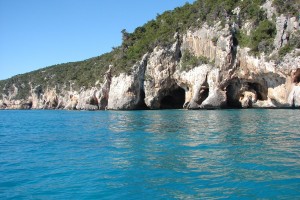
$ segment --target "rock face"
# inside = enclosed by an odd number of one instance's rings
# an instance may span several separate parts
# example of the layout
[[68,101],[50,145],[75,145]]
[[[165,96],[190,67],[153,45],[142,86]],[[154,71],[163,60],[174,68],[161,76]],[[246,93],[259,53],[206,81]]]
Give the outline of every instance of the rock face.
[[[176,41],[171,48],[168,49],[159,47],[155,48],[148,60],[145,75],[145,86],[144,84],[145,92],[145,102],[148,107],[152,109],[176,108],[180,102],[185,100],[180,99],[180,95],[184,95],[185,91],[177,85],[175,80],[173,76],[176,70],[176,66],[178,65],[180,53],[180,45],[179,41]],[[179,107],[183,107],[180,104]]]
[[118,76],[114,76],[111,81],[109,93],[108,104],[107,109],[116,110],[124,110],[141,109],[145,109],[146,107],[144,103],[144,99],[145,95],[144,90],[144,78],[145,70],[147,62],[148,54],[146,54],[140,62],[133,66],[133,71],[131,75],[127,75],[122,73]]
[[[50,88],[43,89],[39,86],[31,85],[31,93],[28,99],[16,99],[20,89],[13,85],[7,94],[2,94],[3,98],[0,102],[0,109],[50,109],[105,110],[164,109],[176,108],[197,109],[237,108],[268,108],[285,107],[300,108],[300,48],[289,53],[278,63],[266,59],[264,55],[257,57],[249,55],[249,49],[237,46],[231,26],[222,27],[218,22],[213,28],[205,24],[200,29],[190,30],[181,36],[175,35],[175,42],[169,47],[158,46],[148,53],[144,55],[142,59],[133,66],[130,74],[121,73],[112,77],[112,65],[106,73],[103,82],[87,89],[83,87],[79,90],[73,90],[72,87]],[[276,20],[277,35],[274,41],[275,52],[288,42],[289,34],[299,30],[299,21],[295,18],[291,18],[281,15]],[[195,65],[189,70],[183,70],[182,56],[185,51],[191,52],[195,57],[204,57],[208,59],[208,63]],[[265,9],[270,5],[269,0],[265,5]],[[274,10],[267,15],[273,15]]]
[[207,81],[207,77],[213,66],[209,65],[203,65],[195,68],[187,72],[184,71],[182,72],[177,71],[174,76],[177,82],[180,87],[185,89],[186,93],[185,94],[185,99],[184,108],[193,109],[198,109],[204,100],[208,97],[209,93],[209,86]]
[[291,32],[292,33],[295,31],[299,30],[299,23],[296,17],[290,17],[282,15],[280,15],[276,20],[276,25],[277,33],[274,41],[274,45],[276,49],[278,49],[284,45],[285,45],[288,43]]
[[188,31],[186,35],[183,36],[182,50],[187,50],[194,53],[197,57],[202,56],[208,58],[212,62],[214,66],[219,68],[224,69],[230,65],[234,59],[233,44],[233,37],[228,25],[222,30],[220,23],[218,23],[213,27],[209,27],[208,25],[204,24],[202,28],[198,30],[192,31]]

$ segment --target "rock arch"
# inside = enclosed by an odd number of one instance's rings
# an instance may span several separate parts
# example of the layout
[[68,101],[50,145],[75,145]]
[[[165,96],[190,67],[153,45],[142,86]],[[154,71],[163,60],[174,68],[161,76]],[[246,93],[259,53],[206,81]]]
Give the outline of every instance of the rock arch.
[[253,82],[246,80],[233,79],[228,85],[225,90],[226,90],[227,107],[232,108],[250,108],[254,105],[252,104],[255,103],[259,100],[259,101],[263,101],[267,100],[267,88],[265,87],[261,84],[257,82]]

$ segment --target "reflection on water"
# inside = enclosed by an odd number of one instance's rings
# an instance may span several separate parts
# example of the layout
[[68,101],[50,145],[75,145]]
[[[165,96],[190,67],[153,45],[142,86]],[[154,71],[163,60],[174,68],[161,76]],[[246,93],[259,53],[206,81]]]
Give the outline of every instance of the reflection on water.
[[[0,116],[0,125],[2,137],[0,142],[1,164],[0,168],[4,181],[0,182],[0,191],[5,191],[4,196],[16,197],[21,194],[30,195],[35,198],[42,194],[60,199],[80,199],[84,198],[119,199],[208,199],[230,198],[241,199],[300,199],[300,193],[300,128],[299,110],[230,110],[197,111],[175,110],[164,110],[160,111],[110,112],[46,112],[46,114],[32,115],[30,120],[21,115],[21,120],[15,123],[13,116],[10,122],[5,122],[12,125],[16,124],[12,133],[2,122],[9,119]],[[34,177],[34,181],[28,180],[23,183],[19,177]],[[13,176],[2,172],[18,170]],[[13,188],[7,183],[14,184]],[[46,122],[51,121],[51,126]]]
[[[242,197],[251,196],[257,198],[264,198],[265,192],[252,193],[259,184],[260,190],[268,190],[276,197],[280,195],[276,189],[289,188],[289,179],[300,178],[299,141],[300,136],[299,129],[300,120],[295,120],[293,111],[283,119],[277,115],[281,111],[267,110],[232,110],[227,111],[155,111],[125,112],[113,113],[109,116],[111,134],[117,134],[111,142],[117,149],[126,149],[126,155],[112,163],[115,167],[122,165],[127,169],[133,169],[139,173],[129,171],[123,178],[130,180],[133,174],[138,179],[139,187],[146,188],[160,188],[159,191],[167,194],[174,198],[190,198],[214,195],[224,198],[230,196]],[[273,180],[284,181],[281,185],[274,185],[275,189],[271,187]],[[300,180],[296,184],[291,185],[300,189]],[[147,174],[152,174],[154,178],[149,178]],[[290,188],[294,194],[296,188]],[[290,127],[289,122],[295,124]]]

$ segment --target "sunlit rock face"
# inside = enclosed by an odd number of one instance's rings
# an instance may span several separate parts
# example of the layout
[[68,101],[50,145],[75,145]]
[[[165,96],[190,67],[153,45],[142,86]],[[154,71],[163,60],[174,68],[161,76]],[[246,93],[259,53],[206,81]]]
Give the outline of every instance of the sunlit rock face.
[[133,66],[133,71],[130,75],[123,73],[117,76],[112,77],[110,88],[108,96],[108,104],[107,109],[116,110],[125,110],[142,109],[146,109],[146,106],[144,102],[145,93],[144,90],[144,78],[146,65],[148,57],[147,53],[140,62]]
[[[172,99],[176,98],[177,94],[171,94],[176,92],[176,91],[180,87],[177,85],[173,76],[176,70],[176,68],[180,59],[180,42],[176,41],[170,48],[156,47],[150,55],[147,64],[145,74],[144,88],[145,94],[145,103],[149,108],[154,109],[164,108],[164,107],[167,102],[163,99],[169,96],[169,100],[172,101]],[[181,105],[183,106],[184,101]]]
[[[251,55],[248,48],[240,48],[232,31],[232,26],[226,25],[222,28],[221,23],[216,23],[213,27],[205,24],[200,29],[192,29],[181,35],[177,34],[174,37],[174,43],[169,46],[157,46],[142,57],[132,68],[131,73],[121,73],[113,76],[111,71],[115,68],[111,65],[103,78],[101,77],[102,82],[97,83],[92,87],[82,87],[76,90],[69,86],[57,86],[53,88],[42,88],[41,86],[32,84],[28,100],[16,98],[22,89],[13,85],[7,89],[7,93],[2,95],[0,102],[0,109],[54,109],[87,110],[103,110],[107,109],[114,110],[157,109],[208,109],[231,108],[300,108],[300,49],[293,50],[282,58],[280,63],[267,59],[268,55],[262,55],[258,57]],[[276,18],[276,24],[277,34],[274,40],[275,52],[288,42],[288,34],[299,30],[299,21],[295,18],[291,18],[281,15]],[[187,69],[183,67],[183,54],[188,51],[195,57],[202,57],[206,59],[206,63],[197,63]],[[271,5],[268,0],[264,7],[267,8]],[[244,27],[251,27],[251,22]],[[269,16],[275,11],[270,11]]]
[[177,71],[174,75],[176,81],[179,86],[185,90],[185,102],[183,107],[189,109],[199,109],[203,101],[208,97],[209,91],[209,87],[207,79],[209,73],[213,67],[210,65],[202,65],[189,70],[188,72],[184,71],[183,72]]

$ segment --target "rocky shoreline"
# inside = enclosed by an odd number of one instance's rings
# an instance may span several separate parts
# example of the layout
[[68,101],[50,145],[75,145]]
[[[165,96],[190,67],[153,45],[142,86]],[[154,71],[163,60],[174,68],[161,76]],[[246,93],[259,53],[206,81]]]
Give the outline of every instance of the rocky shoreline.
[[[0,102],[0,109],[55,109],[78,110],[129,110],[152,109],[211,109],[234,108],[300,108],[300,49],[296,49],[284,56],[279,62],[269,59],[270,55],[263,55],[256,57],[250,54],[248,48],[242,48],[235,43],[234,25],[222,27],[220,23],[216,23],[213,27],[205,24],[200,29],[192,30],[181,36],[177,34],[174,37],[175,42],[169,47],[158,46],[150,53],[145,54],[142,59],[133,66],[130,74],[122,73],[118,75],[112,75],[113,66],[110,66],[104,77],[104,81],[90,88],[83,87],[79,90],[75,90],[70,86],[43,89],[38,85],[31,85],[31,90],[28,99],[14,99],[20,89],[14,86],[8,94],[2,94],[3,98]],[[277,51],[288,40],[286,32],[299,31],[299,21],[294,17],[281,16],[276,18],[276,24],[277,34],[274,41],[275,50],[271,54]],[[187,69],[184,68],[182,56],[187,51],[198,57],[205,57],[210,62]]]

